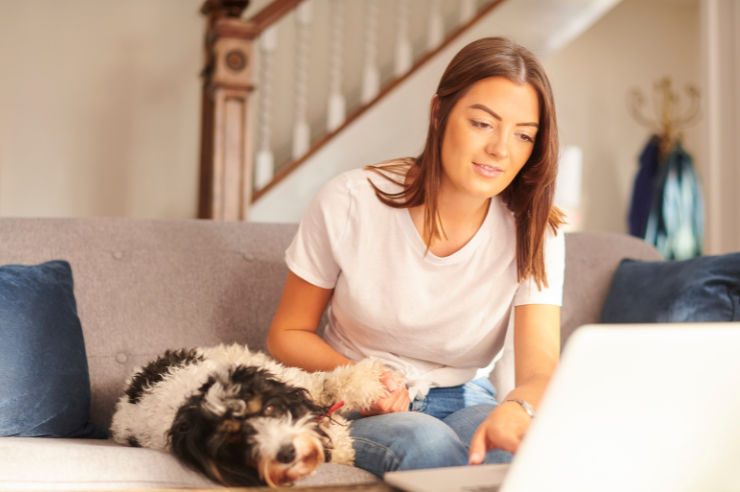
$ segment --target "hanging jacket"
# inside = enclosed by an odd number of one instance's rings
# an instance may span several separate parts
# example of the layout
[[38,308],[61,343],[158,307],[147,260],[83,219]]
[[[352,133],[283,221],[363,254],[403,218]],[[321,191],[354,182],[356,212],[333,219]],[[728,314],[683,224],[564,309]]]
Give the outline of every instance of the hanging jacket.
[[656,185],[645,234],[645,240],[656,247],[665,259],[682,260],[701,255],[704,233],[704,202],[700,183],[695,172],[691,156],[683,149],[680,143],[676,143],[673,149],[659,167],[656,179]]
[[645,146],[639,157],[639,169],[634,181],[631,204],[628,217],[629,233],[634,236],[644,238],[653,198],[656,177],[659,163],[660,139],[657,135],[652,135]]

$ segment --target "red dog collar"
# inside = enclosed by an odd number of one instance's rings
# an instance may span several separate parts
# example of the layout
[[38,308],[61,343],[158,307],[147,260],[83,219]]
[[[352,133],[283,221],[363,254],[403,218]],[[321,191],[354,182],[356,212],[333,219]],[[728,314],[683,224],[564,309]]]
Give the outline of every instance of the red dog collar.
[[338,401],[340,402],[336,403],[329,408],[325,413],[320,416],[316,417],[316,421],[320,421],[329,416],[333,413],[340,409],[344,404],[344,402],[342,401]]

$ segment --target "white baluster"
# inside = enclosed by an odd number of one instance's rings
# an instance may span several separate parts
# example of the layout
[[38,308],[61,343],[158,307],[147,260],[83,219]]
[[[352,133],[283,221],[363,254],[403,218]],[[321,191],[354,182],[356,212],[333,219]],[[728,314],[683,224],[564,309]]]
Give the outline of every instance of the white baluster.
[[428,38],[427,46],[428,50],[434,50],[442,43],[444,34],[443,20],[440,5],[440,0],[430,0],[429,5],[429,15]]
[[377,47],[378,9],[377,0],[366,0],[366,14],[365,18],[366,22],[365,31],[364,61],[363,80],[361,100],[363,104],[367,103],[376,97],[379,92],[380,86],[380,77],[377,65]]
[[404,74],[411,68],[412,62],[412,51],[411,44],[408,33],[408,0],[397,0],[397,13],[396,17],[397,23],[397,34],[395,60],[395,75],[400,76]]
[[269,183],[274,176],[274,156],[271,150],[271,118],[272,106],[271,102],[272,84],[272,68],[273,56],[277,46],[277,36],[276,27],[274,26],[264,31],[259,41],[260,59],[260,84],[258,90],[258,150],[255,161],[254,182],[255,189],[261,189]]
[[475,15],[476,11],[476,0],[461,0],[460,5],[460,16],[459,21],[461,25],[467,22]]
[[344,13],[344,0],[331,0],[331,37],[330,41],[331,45],[329,95],[327,110],[327,131],[332,132],[338,128],[344,121],[346,116],[346,101],[342,91],[343,41]]
[[307,90],[308,82],[307,77],[309,64],[310,50],[311,0],[305,0],[296,8],[296,66],[295,89],[295,124],[294,129],[292,159],[298,159],[308,151],[310,143],[310,130],[307,119]]

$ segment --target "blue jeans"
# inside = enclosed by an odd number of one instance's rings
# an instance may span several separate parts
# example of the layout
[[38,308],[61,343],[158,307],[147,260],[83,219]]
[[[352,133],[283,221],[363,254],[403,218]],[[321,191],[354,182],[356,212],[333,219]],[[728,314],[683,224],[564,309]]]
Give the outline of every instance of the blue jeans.
[[[355,452],[355,465],[382,477],[385,472],[397,470],[467,465],[469,444],[475,431],[497,404],[494,389],[487,379],[478,379],[459,386],[440,388],[432,388],[424,399],[414,400],[410,406],[410,411],[352,419],[350,431]],[[512,458],[512,454],[496,449],[487,452],[485,463],[509,463]]]

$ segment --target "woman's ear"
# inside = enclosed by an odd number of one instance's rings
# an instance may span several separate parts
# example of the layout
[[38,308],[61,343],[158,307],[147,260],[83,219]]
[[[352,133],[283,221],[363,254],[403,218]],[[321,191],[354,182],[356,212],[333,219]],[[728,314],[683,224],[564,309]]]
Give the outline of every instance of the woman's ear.
[[432,97],[430,105],[430,120],[432,125],[436,129],[438,125],[438,116],[440,103],[438,95],[435,93]]

